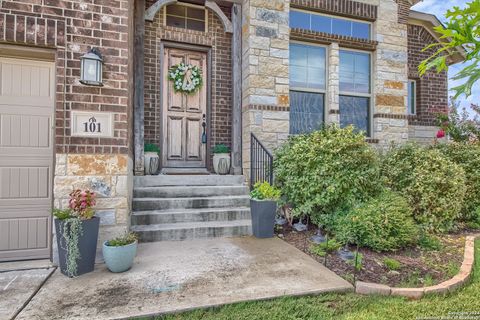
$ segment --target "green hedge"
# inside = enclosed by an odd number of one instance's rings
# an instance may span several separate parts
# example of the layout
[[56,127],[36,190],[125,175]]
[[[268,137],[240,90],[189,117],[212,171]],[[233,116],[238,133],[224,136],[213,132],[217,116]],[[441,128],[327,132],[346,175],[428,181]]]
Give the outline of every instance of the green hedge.
[[380,168],[377,154],[370,145],[366,142],[363,134],[355,132],[352,127],[341,129],[335,126],[330,126],[307,135],[294,136],[276,152],[275,157],[274,170],[277,184],[281,187],[282,195],[286,202],[293,206],[293,214],[297,216],[308,215],[314,223],[324,225],[326,220],[335,212],[349,208],[375,195],[381,190],[380,175]]
[[439,150],[452,161],[461,167],[462,167],[465,173],[466,183],[466,192],[464,202],[462,208],[462,220],[469,222],[480,222],[475,220],[479,219],[478,212],[480,212],[480,144],[458,143],[450,143],[448,144],[438,144],[433,147]]
[[464,170],[458,165],[448,159],[439,151],[435,149],[422,147],[415,144],[407,144],[402,146],[392,148],[385,156],[382,163],[382,172],[386,179],[386,185],[393,190],[398,192],[406,198],[412,208],[415,220],[427,231],[440,232],[446,231],[452,228],[454,221],[460,217],[466,191],[466,182]]
[[366,202],[353,209],[344,217],[338,219],[336,225],[336,238],[343,243],[349,243],[370,248],[377,251],[390,251],[402,248],[415,243],[418,237],[418,229],[412,216],[412,211],[406,200],[401,196],[390,191],[385,191],[381,195]]

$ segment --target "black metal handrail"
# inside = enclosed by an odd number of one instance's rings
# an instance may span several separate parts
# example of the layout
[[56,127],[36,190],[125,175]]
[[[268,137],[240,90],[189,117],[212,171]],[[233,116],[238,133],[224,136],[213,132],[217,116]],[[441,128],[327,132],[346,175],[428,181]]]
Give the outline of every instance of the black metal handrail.
[[251,142],[250,163],[251,163],[250,170],[250,186],[252,189],[256,182],[264,182],[266,181],[272,185],[273,185],[273,156],[259,140],[252,132],[251,135]]

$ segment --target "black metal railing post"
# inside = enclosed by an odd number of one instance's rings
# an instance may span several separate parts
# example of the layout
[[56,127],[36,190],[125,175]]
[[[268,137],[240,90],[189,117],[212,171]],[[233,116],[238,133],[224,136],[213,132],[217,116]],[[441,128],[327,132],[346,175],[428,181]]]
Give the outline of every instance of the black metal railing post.
[[251,133],[250,154],[250,158],[251,162],[250,167],[250,186],[252,189],[256,182],[262,182],[266,181],[272,185],[273,185],[273,156],[267,149],[259,140],[253,133]]

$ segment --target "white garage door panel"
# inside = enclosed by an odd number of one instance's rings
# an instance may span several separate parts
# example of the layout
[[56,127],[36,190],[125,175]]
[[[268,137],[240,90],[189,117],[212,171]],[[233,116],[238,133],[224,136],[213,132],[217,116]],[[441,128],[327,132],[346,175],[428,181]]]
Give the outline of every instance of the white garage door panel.
[[18,59],[0,58],[0,261],[40,258],[50,257],[52,190],[53,146],[53,130],[54,96],[55,87],[53,63],[41,62]]

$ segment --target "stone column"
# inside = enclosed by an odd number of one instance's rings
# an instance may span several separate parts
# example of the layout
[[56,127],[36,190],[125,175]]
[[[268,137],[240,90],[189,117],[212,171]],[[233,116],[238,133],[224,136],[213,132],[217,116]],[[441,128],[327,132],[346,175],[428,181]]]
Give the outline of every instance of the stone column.
[[373,138],[378,139],[380,146],[387,146],[391,142],[402,143],[408,140],[407,102],[408,62],[407,24],[398,23],[398,19],[394,18],[398,16],[398,6],[396,2],[392,0],[380,1],[378,8],[378,19],[375,24],[374,28],[376,39],[378,43],[377,49],[372,56],[374,65],[373,78],[374,83],[372,97],[374,98],[373,119]]
[[327,91],[325,99],[325,120],[326,124],[340,124],[339,109],[339,47],[338,43],[332,43],[328,49],[328,56]]
[[242,7],[242,136],[242,157],[244,173],[248,178],[250,163],[250,136],[252,132],[272,151],[288,138],[289,128],[289,38],[289,0],[247,0]]

